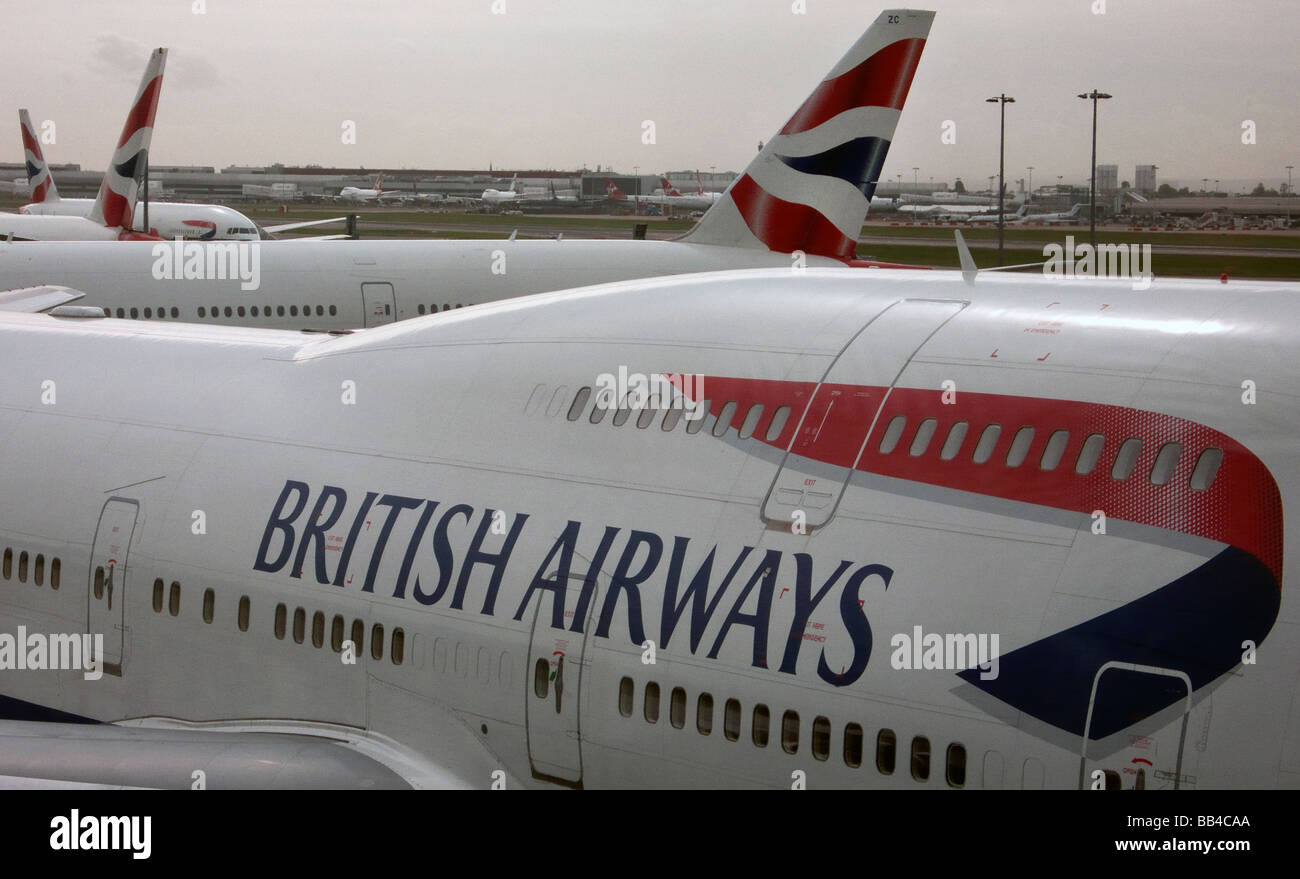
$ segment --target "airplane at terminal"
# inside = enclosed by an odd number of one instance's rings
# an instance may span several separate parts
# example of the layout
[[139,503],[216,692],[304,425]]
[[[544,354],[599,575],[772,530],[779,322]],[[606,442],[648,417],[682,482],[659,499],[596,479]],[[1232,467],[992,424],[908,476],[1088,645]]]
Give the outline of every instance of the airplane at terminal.
[[1024,218],[1029,222],[1062,222],[1073,219],[1078,218],[1082,208],[1086,205],[1080,204],[1076,204],[1067,212],[1061,212],[1038,214],[1033,214]]
[[856,259],[857,239],[934,17],[929,11],[886,10],[869,27],[704,217],[677,240],[473,240],[278,242],[272,247],[239,250],[231,243],[119,244],[114,248],[67,242],[0,243],[0,289],[64,283],[85,293],[84,305],[108,308],[113,316],[242,324],[279,328],[350,329],[467,305],[591,284],[688,272],[759,267],[893,265]]
[[[1002,215],[1004,224],[1013,224],[1028,219],[1028,204],[1021,204],[1019,208],[1013,213],[1004,210]],[[998,211],[989,212],[961,217],[963,221],[974,223],[997,223],[999,218]]]
[[[26,669],[0,651],[0,779],[6,784],[188,787],[199,770],[210,787],[788,787],[979,788],[1260,788],[1300,786],[1300,638],[1300,583],[1287,565],[1300,495],[1300,418],[1291,396],[1300,312],[1296,284],[1158,280],[1142,293],[1122,281],[931,272],[780,269],[651,279],[520,299],[338,336],[81,317],[73,304],[43,315],[0,311],[6,379],[0,386],[0,637],[63,645],[61,670]],[[83,672],[60,632],[102,635],[99,664]],[[57,303],[47,290],[9,293],[8,309]],[[1242,405],[1241,377],[1258,384],[1258,405]]]
[[394,190],[382,190],[383,173],[381,171],[376,177],[373,188],[360,188],[352,186],[347,186],[342,188],[337,198],[342,201],[362,203],[381,200],[385,195],[399,195],[404,194]]
[[[158,236],[133,230],[140,181],[147,159],[161,88],[167,50],[160,48],[152,52],[96,199],[85,214],[69,215],[33,213],[12,214],[0,212],[0,238],[15,240],[103,241],[156,240]],[[47,166],[44,177],[37,171],[34,184],[39,197],[54,193]],[[28,133],[24,130],[24,141],[27,148]]]
[[[169,239],[180,238],[203,240],[254,240],[260,237],[255,223],[234,208],[213,204],[161,202],[151,200],[148,205],[149,227],[147,231],[151,236]],[[60,198],[27,109],[20,109],[19,114],[28,178],[31,183],[33,202],[20,208],[20,213],[30,215],[90,217],[95,199]],[[144,232],[144,205],[137,202],[131,228]]]

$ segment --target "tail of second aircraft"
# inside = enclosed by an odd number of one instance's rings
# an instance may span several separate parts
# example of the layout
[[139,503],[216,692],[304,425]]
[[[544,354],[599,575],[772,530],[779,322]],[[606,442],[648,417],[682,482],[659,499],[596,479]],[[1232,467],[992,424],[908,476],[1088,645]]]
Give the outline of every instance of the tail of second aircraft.
[[666,177],[661,177],[660,180],[664,196],[681,197],[682,193],[676,189]]
[[148,161],[148,155],[161,88],[167,49],[158,48],[152,53],[89,217],[102,225],[130,230],[133,223],[141,176]]
[[59,201],[59,196],[48,166],[42,152],[38,138],[26,109],[19,109],[20,125],[23,144],[27,178],[32,190],[32,202]]
[[798,251],[845,260],[854,259],[857,240],[934,17],[934,12],[896,9],[883,12],[701,220],[683,239],[692,243],[760,248],[787,253]]

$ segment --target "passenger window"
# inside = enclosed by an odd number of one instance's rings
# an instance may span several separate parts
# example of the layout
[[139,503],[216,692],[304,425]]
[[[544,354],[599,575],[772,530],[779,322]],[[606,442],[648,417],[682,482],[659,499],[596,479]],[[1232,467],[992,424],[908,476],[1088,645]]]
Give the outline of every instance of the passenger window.
[[384,653],[383,643],[384,637],[384,628],[382,624],[377,623],[372,626],[371,637],[371,655],[373,660],[382,660]]
[[330,643],[332,652],[341,653],[344,639],[345,629],[345,622],[342,616],[337,614],[332,618]]
[[202,611],[203,621],[207,624],[211,624],[214,616],[214,604],[215,598],[213,589],[207,588],[204,593]]
[[104,583],[105,575],[103,566],[97,566],[94,577],[93,589],[93,593],[96,600],[102,600],[104,596]]
[[351,629],[351,639],[353,643],[353,653],[354,657],[362,657],[364,654],[363,646],[365,626],[364,622],[358,619],[354,619]]
[[1095,469],[1104,446],[1104,436],[1100,434],[1091,434],[1085,439],[1074,468],[1077,475],[1088,475]]
[[534,689],[535,695],[539,698],[546,698],[549,691],[549,662],[544,658],[538,658],[535,665],[534,676]]
[[797,754],[799,743],[799,718],[797,713],[793,711],[786,711],[783,716],[781,734],[781,744],[784,751],[789,754]]
[[404,630],[401,628],[394,628],[391,639],[390,659],[394,665],[401,665],[404,661]]
[[713,727],[713,699],[710,693],[701,693],[697,700],[697,731],[703,735],[710,735]]
[[295,609],[293,623],[293,638],[296,644],[300,644],[304,643],[305,635],[305,610],[300,607]]
[[684,689],[677,687],[672,690],[670,700],[670,723],[674,728],[679,729],[684,728],[685,718],[685,707],[686,701]]
[[1006,463],[1008,467],[1019,467],[1024,461],[1032,444],[1034,436],[1034,427],[1025,426],[1019,429],[1014,437],[1007,454]]
[[767,747],[769,741],[770,713],[768,707],[763,704],[756,704],[753,710],[752,719],[752,742],[758,747]]
[[960,451],[968,431],[968,421],[959,421],[952,425],[942,448],[940,456],[942,460],[953,460]]
[[625,398],[618,409],[616,409],[612,420],[613,425],[617,427],[623,426],[630,416],[631,412],[627,397]]
[[741,717],[741,707],[739,701],[735,699],[727,699],[724,708],[724,738],[729,741],[737,741],[740,735]]
[[702,400],[691,409],[690,416],[687,420],[686,434],[690,435],[697,434],[703,427],[705,420],[711,409],[711,400],[706,398]]
[[923,455],[927,449],[937,427],[937,420],[933,418],[926,418],[919,425],[909,451],[909,456],[916,457]]
[[906,417],[898,414],[891,419],[885,431],[879,446],[879,453],[884,454],[889,454],[893,451],[902,435],[906,422]]
[[613,395],[611,391],[607,390],[603,390],[597,393],[595,403],[589,417],[590,423],[597,424],[601,422],[609,409],[613,408]]
[[3,576],[6,580],[11,579],[12,575],[13,559],[13,552],[11,548],[6,548],[3,555]]
[[963,745],[954,743],[949,745],[947,751],[946,770],[945,777],[949,786],[956,788],[964,787],[966,776],[966,751]]
[[287,610],[285,605],[282,603],[277,605],[274,617],[274,636],[278,639],[283,640],[286,632],[286,624]]
[[671,432],[677,425],[680,421],[684,410],[680,405],[672,405],[665,413],[661,426],[661,430],[665,432]]
[[634,683],[630,677],[624,677],[620,680],[618,700],[619,712],[624,717],[630,717],[633,709],[634,695]]
[[247,632],[250,624],[250,615],[251,603],[248,596],[242,596],[239,603],[237,621],[238,627],[241,632]]
[[729,401],[723,407],[716,421],[712,432],[715,437],[720,437],[724,435],[730,427],[737,409],[738,405],[737,401]]
[[919,736],[913,738],[911,750],[911,774],[914,780],[921,781],[928,780],[930,772],[930,745],[927,738]]
[[973,453],[973,463],[982,464],[988,461],[992,454],[1000,436],[1001,428],[999,424],[989,424],[983,431]]
[[157,613],[161,613],[163,608],[164,590],[164,582],[161,578],[154,580],[153,589],[153,598],[152,602],[153,610]]
[[[567,420],[573,422],[579,419],[591,394],[591,387],[582,387],[577,393],[571,405],[567,414]],[[423,313],[423,306],[421,306],[421,313]]]
[[19,581],[23,583],[27,582],[29,556],[27,551],[21,551],[19,556],[18,575]]
[[643,712],[645,720],[649,723],[657,723],[659,716],[660,687],[656,682],[651,682],[646,685],[644,696],[644,705]]
[[830,721],[825,716],[818,716],[813,722],[811,748],[814,759],[821,761],[826,761],[829,755],[831,736],[831,728]]
[[199,318],[206,318],[206,313],[204,306],[199,306],[197,310],[197,314]]
[[1113,466],[1111,476],[1117,480],[1123,480],[1128,478],[1132,473],[1137,463],[1142,447],[1142,440],[1135,438],[1129,438],[1122,443]]
[[843,754],[845,764],[853,769],[861,766],[863,751],[863,729],[858,723],[850,723],[845,726]]
[[180,606],[180,584],[174,581],[170,584],[169,591],[169,595],[168,610],[170,615],[174,617],[179,616]]
[[751,438],[762,416],[764,405],[760,403],[756,403],[750,407],[740,428],[739,435],[741,439]]
[[37,554],[35,558],[34,569],[34,582],[37,586],[43,585],[44,577],[45,559],[43,554]]
[[1159,449],[1149,478],[1151,483],[1155,485],[1163,485],[1171,480],[1181,454],[1181,443],[1171,442],[1165,444]]
[[314,647],[319,648],[324,645],[324,634],[325,618],[323,612],[318,611],[313,614],[312,627],[312,643]]
[[60,587],[61,571],[61,561],[57,556],[51,561],[50,578],[50,584],[52,589],[56,590]]
[[879,772],[886,775],[890,775],[894,772],[896,761],[896,737],[894,731],[887,729],[883,729],[877,734],[876,765]]
[[[1214,480],[1223,458],[1223,450],[1215,448],[1207,448],[1200,455],[1191,476],[1189,484],[1192,489],[1205,492]],[[6,561],[6,577],[8,566]],[[6,553],[6,560],[8,559],[8,553]]]
[[1039,463],[1040,469],[1044,471],[1052,471],[1059,465],[1069,441],[1069,432],[1065,430],[1056,430],[1051,434],[1045,447]]
[[659,412],[658,396],[652,396],[641,410],[638,416],[636,424],[638,429],[645,429],[651,424]]
[[1120,777],[1118,773],[1112,770],[1104,770],[1105,790],[1121,790],[1122,786]]
[[791,407],[787,405],[782,405],[776,410],[769,424],[765,434],[766,441],[773,442],[779,438],[786,424],[791,413]]

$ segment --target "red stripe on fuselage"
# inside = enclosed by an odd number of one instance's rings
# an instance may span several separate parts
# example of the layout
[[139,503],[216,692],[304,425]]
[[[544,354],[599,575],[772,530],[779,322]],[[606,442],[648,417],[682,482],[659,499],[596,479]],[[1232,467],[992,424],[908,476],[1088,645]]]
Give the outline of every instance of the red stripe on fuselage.
[[[702,385],[715,418],[729,401],[738,402],[728,428],[739,430],[753,404],[765,406],[752,438],[785,451],[794,439],[793,453],[830,464],[875,474],[1089,515],[1099,509],[1109,517],[1214,540],[1249,552],[1270,568],[1280,586],[1283,560],[1283,518],[1280,492],[1270,472],[1252,452],[1225,434],[1195,422],[1155,412],[1105,404],[960,391],[951,404],[943,404],[939,390],[896,388],[885,399],[887,388],[705,376]],[[1192,490],[1189,481],[1202,451],[1219,448],[1224,453],[1217,474],[1205,491]],[[1156,486],[1149,479],[1159,449],[1171,441],[1182,445],[1176,467],[1168,482]],[[1121,444],[1132,437],[1143,443],[1130,477],[1115,480],[1111,474]],[[1099,460],[1088,474],[1078,474],[1074,468],[1084,442],[1093,433],[1105,437]],[[1046,471],[1040,466],[1048,441],[1057,430],[1068,431],[1068,441],[1056,467]],[[1002,430],[985,464],[974,463],[973,452],[986,426],[996,423]],[[1033,427],[1033,439],[1020,466],[1007,466],[1008,451],[1022,427]],[[880,453],[881,440],[892,418],[905,416],[905,428],[891,453]],[[952,427],[963,420],[968,425],[964,440],[949,461],[940,455]],[[936,419],[934,434],[922,453],[914,457],[909,451],[922,421]],[[765,438],[774,413],[785,404],[793,409],[781,434],[770,441]],[[875,423],[863,449],[863,433],[874,417]]]
[[855,107],[875,106],[902,109],[925,44],[925,39],[913,38],[898,41],[879,50],[854,68],[835,78],[823,81],[781,130],[780,134],[789,135],[812,129],[839,114]]

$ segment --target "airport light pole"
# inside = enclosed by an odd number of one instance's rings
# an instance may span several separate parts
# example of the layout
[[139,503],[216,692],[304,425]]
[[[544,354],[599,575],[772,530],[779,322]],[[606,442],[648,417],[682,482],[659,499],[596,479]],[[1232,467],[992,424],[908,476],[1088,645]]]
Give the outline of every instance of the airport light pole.
[[1000,103],[1000,152],[998,182],[998,266],[1004,265],[1004,192],[1005,128],[1005,105],[1015,101],[1014,97],[1009,97],[1004,94],[986,99],[986,103]]
[[1079,98],[1093,101],[1092,142],[1091,177],[1090,190],[1090,244],[1095,254],[1096,248],[1096,232],[1095,228],[1096,212],[1096,144],[1097,122],[1097,104],[1098,100],[1110,99],[1112,96],[1095,89],[1088,93],[1078,94]]
[[913,166],[914,176],[914,196],[919,188],[919,166]]
[[1031,200],[1033,192],[1032,181],[1032,171],[1034,170],[1034,166],[1027,166],[1028,174],[1028,189],[1027,200]]

